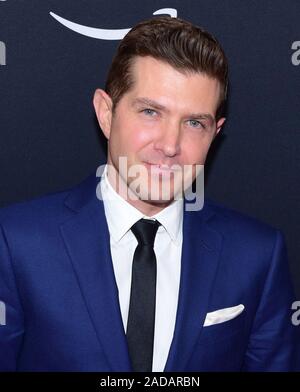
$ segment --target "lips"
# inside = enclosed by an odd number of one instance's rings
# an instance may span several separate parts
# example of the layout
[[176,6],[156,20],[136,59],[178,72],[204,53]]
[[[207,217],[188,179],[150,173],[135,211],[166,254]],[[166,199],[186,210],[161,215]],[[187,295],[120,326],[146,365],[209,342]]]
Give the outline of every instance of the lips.
[[171,168],[173,167],[166,164],[156,163],[148,162],[144,162],[144,163],[147,167],[155,170],[164,171],[177,171],[179,170],[175,168]]

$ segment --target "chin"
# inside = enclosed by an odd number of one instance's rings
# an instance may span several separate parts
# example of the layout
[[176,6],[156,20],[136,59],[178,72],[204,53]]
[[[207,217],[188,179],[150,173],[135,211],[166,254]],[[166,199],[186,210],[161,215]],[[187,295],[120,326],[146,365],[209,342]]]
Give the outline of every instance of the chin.
[[164,208],[171,204],[173,201],[173,199],[169,200],[141,200],[146,203],[152,206]]

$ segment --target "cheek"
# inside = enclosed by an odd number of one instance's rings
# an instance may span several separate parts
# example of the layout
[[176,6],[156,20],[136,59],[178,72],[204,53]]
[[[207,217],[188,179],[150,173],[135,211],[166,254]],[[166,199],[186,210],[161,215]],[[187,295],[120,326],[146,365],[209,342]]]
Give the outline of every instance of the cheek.
[[204,164],[206,156],[212,141],[211,135],[204,135],[190,134],[185,137],[182,142],[182,153],[185,158],[185,164]]
[[137,116],[136,116],[132,122],[132,128],[136,134],[138,138],[142,141],[145,140],[145,141],[153,139],[155,136],[160,130],[161,127],[162,129],[162,124],[157,120],[152,120]]
[[149,142],[151,141],[151,134],[144,129],[139,126],[138,125],[134,127],[130,136],[130,139],[131,149],[135,150],[135,151],[140,149],[144,146]]
[[151,124],[151,125],[137,120],[133,120],[128,124],[128,128],[124,132],[123,138],[125,143],[128,144],[128,148],[132,151],[138,151],[142,149],[153,141],[157,132],[157,127]]
[[131,160],[135,160],[134,156],[148,144],[150,143],[153,137],[154,128],[153,130],[139,118],[136,113],[132,113],[127,107],[120,105],[117,110],[113,118],[110,137],[110,146],[111,154],[115,159],[119,156],[127,156]]

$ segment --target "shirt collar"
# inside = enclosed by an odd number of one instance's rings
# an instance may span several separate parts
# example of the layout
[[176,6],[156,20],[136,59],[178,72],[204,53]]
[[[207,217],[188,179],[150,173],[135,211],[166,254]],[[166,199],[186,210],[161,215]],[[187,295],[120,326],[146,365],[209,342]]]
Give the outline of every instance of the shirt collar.
[[178,245],[180,242],[180,236],[182,232],[183,210],[183,199],[175,200],[168,206],[156,214],[150,217],[145,215],[140,211],[131,205],[116,192],[110,183],[107,176],[107,166],[106,164],[101,181],[101,190],[105,213],[110,234],[116,242],[120,241],[122,237],[126,234],[137,221],[143,218],[150,219],[156,219],[161,223],[162,227],[159,227],[158,232],[162,231],[164,228],[174,243]]

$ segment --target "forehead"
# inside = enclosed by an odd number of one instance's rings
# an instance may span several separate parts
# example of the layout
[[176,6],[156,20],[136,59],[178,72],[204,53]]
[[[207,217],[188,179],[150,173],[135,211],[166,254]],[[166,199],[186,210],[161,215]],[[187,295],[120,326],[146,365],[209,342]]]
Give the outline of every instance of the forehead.
[[167,63],[149,56],[144,57],[136,57],[133,62],[131,72],[133,80],[133,86],[126,95],[129,100],[133,100],[140,97],[146,97],[159,102],[163,105],[175,110],[204,111],[212,113],[214,115],[218,105],[220,94],[220,84],[218,80],[210,77],[202,73],[190,72],[184,73],[174,68]]

